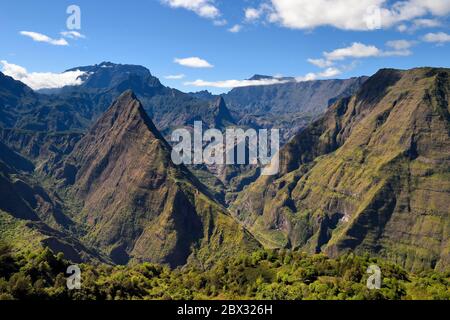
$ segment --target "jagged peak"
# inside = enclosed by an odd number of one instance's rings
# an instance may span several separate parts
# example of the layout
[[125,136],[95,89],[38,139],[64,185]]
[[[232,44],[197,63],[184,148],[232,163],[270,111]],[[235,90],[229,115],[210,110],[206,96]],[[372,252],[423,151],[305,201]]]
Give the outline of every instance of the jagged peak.
[[142,104],[135,94],[132,90],[126,90],[113,102],[111,106],[97,122],[94,126],[94,131],[100,127],[103,128],[106,126],[112,127],[115,123],[119,122],[121,127],[131,126],[135,128],[140,124],[145,125],[152,133],[156,138],[162,140],[166,145],[166,142],[146,112]]
[[211,105],[214,110],[215,108],[215,110],[217,114],[229,113],[229,110],[223,97],[222,96],[218,96],[215,101],[211,102]]
[[139,101],[134,92],[132,92],[134,91],[130,89],[125,91],[116,99],[116,103],[122,103],[130,101],[134,101],[135,100],[139,102]]
[[215,106],[220,109],[221,108],[227,108],[226,105],[224,98],[221,96],[219,96],[214,103],[214,107]]
[[219,96],[215,101],[211,103],[211,105],[214,110],[215,119],[214,120],[216,127],[222,128],[226,126],[226,124],[234,123],[234,120],[229,109],[228,108],[224,99],[222,96]]
[[113,115],[116,119],[122,114],[141,113],[140,110],[145,112],[142,105],[132,90],[127,90],[121,94],[112,104],[102,117],[100,117],[99,122],[103,118]]

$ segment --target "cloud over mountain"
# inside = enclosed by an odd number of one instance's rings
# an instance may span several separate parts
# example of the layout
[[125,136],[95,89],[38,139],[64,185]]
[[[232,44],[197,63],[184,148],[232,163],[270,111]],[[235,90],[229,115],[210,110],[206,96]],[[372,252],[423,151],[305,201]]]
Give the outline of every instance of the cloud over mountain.
[[46,89],[61,88],[65,86],[73,86],[82,84],[81,76],[86,73],[79,70],[66,72],[62,73],[42,72],[28,72],[25,68],[15,64],[9,63],[4,60],[0,61],[3,68],[2,72],[7,75],[15,79],[24,83],[34,90]]
[[338,68],[331,67],[321,72],[315,73],[309,73],[303,76],[299,76],[294,78],[289,78],[269,77],[258,79],[236,80],[207,81],[199,79],[191,82],[186,82],[183,84],[187,86],[202,87],[227,88],[235,88],[255,86],[266,86],[271,85],[282,84],[290,82],[297,82],[310,81],[315,80],[321,78],[329,78],[334,77],[342,73]]

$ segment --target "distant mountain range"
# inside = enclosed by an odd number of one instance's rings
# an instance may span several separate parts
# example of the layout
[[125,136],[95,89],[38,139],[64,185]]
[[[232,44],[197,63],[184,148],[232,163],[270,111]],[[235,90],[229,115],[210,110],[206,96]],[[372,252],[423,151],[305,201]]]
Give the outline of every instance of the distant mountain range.
[[[270,85],[257,85],[232,89],[229,93],[221,95],[239,125],[254,128],[277,128],[281,130],[283,143],[287,141],[313,120],[325,112],[330,105],[340,99],[354,94],[367,79],[367,77],[360,77],[343,80],[321,80],[297,82],[293,77],[275,78],[287,82]],[[206,90],[190,94],[191,96],[208,101],[214,100],[217,96],[213,95]],[[255,75],[248,80],[274,79],[274,77],[261,75]]]
[[[145,67],[104,62],[98,65],[73,68],[85,72],[82,85],[36,93],[22,83],[0,73],[0,240],[10,242],[19,249],[45,245],[74,261],[91,261],[124,264],[149,261],[174,267],[195,264],[205,268],[224,257],[252,251],[260,247],[298,249],[313,253],[322,252],[334,256],[350,251],[384,257],[415,271],[425,268],[447,269],[449,264],[450,120],[448,101],[450,86],[448,69],[422,68],[405,71],[386,69],[369,78],[296,82],[289,78],[282,84],[238,88],[218,97],[205,91],[187,94],[164,86]],[[167,137],[174,128],[191,127],[195,121],[203,121],[207,127],[281,128],[283,136],[280,174],[272,177],[260,177],[260,168],[240,166],[220,168],[175,166],[170,157],[171,147]],[[268,76],[256,75],[251,79],[260,80]]]
[[[149,70],[141,66],[112,64],[106,62],[94,66],[80,67],[74,68],[87,73],[83,76],[84,83],[79,86],[64,87],[55,91],[47,90],[45,94],[36,93],[27,88],[8,77],[1,75],[0,86],[11,86],[13,82],[21,92],[9,92],[0,96],[2,104],[8,106],[0,118],[0,124],[5,128],[10,128],[36,131],[55,132],[79,130],[85,131],[110,105],[120,94],[129,89],[133,90],[146,107],[146,112],[154,119],[160,131],[169,132],[170,128],[192,124],[196,120],[201,120],[211,126],[215,126],[213,111],[209,103],[194,98],[177,90],[163,86],[158,79],[152,76]],[[18,95],[17,100],[13,105],[9,100]]]
[[[72,68],[66,71],[80,70],[84,72],[82,85],[70,86],[55,90],[42,90],[36,92],[6,76],[0,75],[1,88],[15,87],[15,92],[0,93],[0,99],[5,108],[0,115],[0,123],[2,127],[37,131],[56,132],[77,130],[84,132],[124,90],[132,89],[143,104],[145,109],[160,131],[165,134],[175,127],[190,125],[196,120],[200,120],[212,127],[221,127],[221,119],[216,116],[213,106],[219,97],[206,92],[186,94],[164,86],[145,67],[133,65],[123,65],[104,62],[98,65]],[[283,130],[285,142],[313,119],[324,112],[332,102],[342,97],[351,95],[365,81],[365,77],[346,80],[331,80],[300,82],[291,81],[283,84],[237,88],[222,96],[225,102],[221,104],[222,110],[229,109],[223,113],[227,116],[226,122],[257,128],[278,127]],[[251,79],[265,79],[269,76],[255,75]],[[290,81],[294,78],[284,78]]]
[[[120,94],[129,89],[134,92],[155,124],[158,130],[170,141],[169,136],[173,129],[181,127],[192,127],[195,121],[202,121],[204,126],[224,129],[229,126],[241,126],[245,128],[281,128],[281,144],[285,143],[294,135],[326,110],[332,101],[352,94],[364,81],[365,77],[343,80],[334,80],[314,81],[302,83],[292,82],[294,78],[285,78],[288,83],[275,85],[238,88],[223,96],[215,96],[206,91],[195,94],[188,94],[166,87],[144,67],[135,65],[124,65],[104,62],[97,65],[77,67],[66,71],[80,70],[84,72],[82,85],[65,87],[60,89],[34,92],[23,84],[0,73],[0,86],[6,90],[0,96],[0,101],[5,107],[0,113],[0,135],[17,151],[29,156],[41,158],[44,162],[39,167],[45,171],[49,170],[49,163],[69,152],[73,145]],[[253,167],[242,168],[228,167],[210,173],[208,168],[202,167],[194,171],[202,181],[215,189],[218,197],[225,203],[227,191],[238,192],[255,178],[255,171]],[[254,75],[251,80],[272,78],[268,76]],[[58,138],[58,148],[54,147],[55,134]]]

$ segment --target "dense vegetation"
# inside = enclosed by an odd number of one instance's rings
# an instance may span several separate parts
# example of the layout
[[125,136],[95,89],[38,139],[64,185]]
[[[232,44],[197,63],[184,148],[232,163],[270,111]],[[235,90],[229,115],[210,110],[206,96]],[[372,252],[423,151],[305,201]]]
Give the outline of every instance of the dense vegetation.
[[[13,252],[9,246],[0,243],[0,300],[17,299],[54,299],[58,300],[77,299],[87,300],[156,299],[341,299],[450,299],[450,272],[440,274],[430,271],[415,275],[408,273],[398,266],[376,259],[355,256],[351,254],[343,256],[338,259],[331,259],[321,255],[308,256],[302,253],[284,250],[272,251],[259,251],[247,256],[239,256],[219,262],[210,270],[201,270],[193,267],[171,270],[167,267],[146,263],[127,267],[103,265],[80,265],[82,272],[82,290],[68,290],[66,286],[66,271],[70,263],[64,259],[62,254],[55,255],[48,249],[32,252]],[[382,269],[382,288],[378,290],[370,290],[365,286],[369,275],[365,272],[370,264],[376,264]]]

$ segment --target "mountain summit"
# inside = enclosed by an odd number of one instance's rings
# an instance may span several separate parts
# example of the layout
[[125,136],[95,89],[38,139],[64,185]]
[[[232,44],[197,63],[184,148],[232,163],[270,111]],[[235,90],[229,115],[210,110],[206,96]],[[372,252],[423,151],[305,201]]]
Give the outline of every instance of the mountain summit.
[[168,264],[174,267],[185,264],[189,258],[206,263],[215,257],[229,254],[237,248],[244,250],[258,245],[208,194],[206,188],[197,181],[185,167],[174,165],[171,160],[171,149],[145,112],[140,102],[130,90],[119,97],[77,145],[66,164],[65,172],[71,172],[73,176],[66,176],[68,182],[73,184],[71,188],[73,196],[82,200],[82,209],[77,221],[88,226],[87,240],[108,254],[115,263],[125,264],[131,261],[148,261]]
[[113,88],[123,85],[124,82],[135,81],[139,80],[139,81],[147,83],[145,84],[152,87],[158,87],[162,86],[157,78],[153,77],[149,70],[143,66],[123,64],[116,64],[109,62],[102,62],[102,63],[90,66],[75,67],[66,71],[74,71],[78,70],[86,73],[82,77],[83,81],[82,88],[98,89]]

